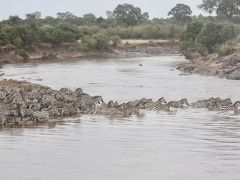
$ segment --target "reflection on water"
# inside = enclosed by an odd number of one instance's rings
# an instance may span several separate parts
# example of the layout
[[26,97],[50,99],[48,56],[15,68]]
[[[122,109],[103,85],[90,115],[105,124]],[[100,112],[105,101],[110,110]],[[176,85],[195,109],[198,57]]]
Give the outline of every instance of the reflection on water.
[[[197,179],[226,180],[240,179],[240,117],[229,113],[208,112],[204,110],[189,109],[170,113],[156,113],[148,112],[141,118],[133,117],[125,119],[107,119],[101,116],[85,115],[72,122],[53,123],[35,128],[5,129],[0,130],[0,159],[1,179],[12,180],[49,180],[56,179],[60,180],[97,179],[130,179]],[[211,96],[230,97],[235,100],[240,99],[239,91],[240,85],[238,81],[231,81],[210,77],[203,77],[195,75],[179,76],[181,72],[173,70],[177,63],[183,62],[183,58],[178,56],[169,56],[167,57],[160,57],[108,60],[74,61],[70,62],[21,65],[11,65],[5,66],[5,78],[20,79],[28,79],[33,82],[39,83],[38,79],[43,79],[40,83],[57,89],[65,86],[71,88],[83,87],[83,89],[91,94],[101,94],[106,100],[113,99],[125,101],[143,97],[157,98],[164,96],[168,99],[173,99],[187,97],[190,101],[201,98],[207,98]],[[141,62],[143,67],[138,66]]]

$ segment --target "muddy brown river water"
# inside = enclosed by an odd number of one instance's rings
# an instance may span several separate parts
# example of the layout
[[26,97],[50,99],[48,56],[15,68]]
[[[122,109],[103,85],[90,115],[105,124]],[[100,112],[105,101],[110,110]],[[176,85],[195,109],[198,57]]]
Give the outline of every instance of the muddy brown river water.
[[[101,180],[156,180],[162,179],[175,180],[191,180],[195,179],[224,180],[240,180],[240,115],[235,115],[231,113],[213,112],[195,109],[188,109],[169,113],[163,113],[145,112],[145,116],[119,119],[108,119],[102,116],[86,115],[79,117],[75,117],[74,121],[33,128],[11,129],[0,129],[0,180],[92,180],[96,179]],[[230,97],[234,100],[240,100],[240,82],[210,77],[183,74],[175,69],[178,64],[185,61],[183,57],[178,55],[166,56],[148,57],[125,59],[113,59],[101,60],[97,59],[74,61],[53,62],[49,63],[8,65],[4,66],[2,71],[6,74],[3,78],[29,81],[49,86],[55,89],[66,87],[73,89],[81,87],[91,95],[102,95],[106,101],[113,99],[122,102],[144,97],[156,99],[163,96],[168,100],[186,98],[190,101],[217,96],[224,98]]]

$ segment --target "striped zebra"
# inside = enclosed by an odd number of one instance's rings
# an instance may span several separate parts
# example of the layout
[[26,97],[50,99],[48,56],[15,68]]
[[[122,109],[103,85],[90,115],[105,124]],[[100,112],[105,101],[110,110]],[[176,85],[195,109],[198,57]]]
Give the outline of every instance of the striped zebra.
[[0,102],[0,111],[3,110],[7,110],[9,108],[9,104],[3,103],[5,102]]
[[84,91],[80,88],[77,88],[75,91],[76,96],[78,97],[82,96],[83,92]]
[[4,100],[6,98],[7,94],[5,91],[1,90],[0,93],[0,100]]
[[[113,101],[109,101],[107,104],[107,108],[115,108],[115,105]],[[104,106],[104,105],[103,104],[103,106]]]
[[199,100],[190,104],[190,107],[195,108],[209,108],[209,107],[214,105],[217,100],[218,102],[218,100],[212,97],[206,100]]
[[33,113],[32,117],[33,121],[38,122],[45,122],[49,120],[49,111],[48,113],[49,109],[42,109],[41,111],[37,111],[33,112]]
[[154,102],[152,101],[154,100],[150,99],[143,98],[139,101],[145,105],[147,103]]
[[54,96],[50,95],[43,95],[39,100],[38,102],[42,104],[41,105],[45,108],[51,105],[56,105],[57,103],[57,101]]
[[162,98],[158,99],[158,101],[154,102],[149,102],[145,104],[145,109],[150,110],[152,110],[156,105],[157,107],[159,103],[161,105],[162,104],[166,104],[166,101],[164,97],[160,97]]
[[83,97],[82,95],[79,101],[80,101],[80,108],[81,112],[85,113],[90,112],[92,112],[96,110],[96,108],[102,104],[103,100],[101,96],[96,96],[92,97],[88,95],[84,95]]
[[20,116],[21,120],[21,121],[25,118],[32,118],[33,112],[33,110],[31,109],[26,109],[24,108],[20,105],[19,104],[17,109],[18,111],[18,116]]
[[220,109],[221,106],[229,106],[233,105],[233,104],[230,98],[229,98],[219,101],[218,100],[215,104],[216,108]]
[[172,107],[175,108],[184,108],[184,105],[189,106],[188,100],[184,98],[184,99],[179,100],[181,101],[172,101]]
[[100,106],[97,107],[95,112],[94,113],[94,114],[107,115],[108,115],[112,112],[116,110],[115,106],[114,108],[114,103],[111,101],[109,101],[107,105],[104,101]]
[[71,116],[79,114],[78,113],[78,109],[75,105],[74,103],[70,103],[72,104],[68,104],[64,105],[62,109],[61,110],[60,115],[63,116]]
[[58,91],[67,95],[73,95],[73,91],[67,88],[62,88]]
[[125,104],[127,103],[123,103],[121,104],[116,108],[122,110],[128,109],[127,105]]
[[135,101],[131,101],[126,104],[128,108],[129,107],[136,107],[140,102],[140,100],[133,100]]
[[5,125],[7,122],[7,117],[4,113],[0,113],[0,121],[2,125]]
[[235,102],[234,104],[222,105],[219,107],[219,110],[224,111],[231,111],[238,112],[238,111],[240,107],[240,101]]
[[26,95],[25,99],[29,102],[38,102],[41,97],[41,95],[38,90],[33,90],[35,91],[28,92]]
[[135,107],[139,109],[145,109],[145,105],[143,103],[139,102]]
[[153,110],[160,111],[165,111],[169,112],[171,107],[174,107],[174,102],[172,101],[170,102],[169,102],[165,104],[160,104],[160,103],[153,107]]

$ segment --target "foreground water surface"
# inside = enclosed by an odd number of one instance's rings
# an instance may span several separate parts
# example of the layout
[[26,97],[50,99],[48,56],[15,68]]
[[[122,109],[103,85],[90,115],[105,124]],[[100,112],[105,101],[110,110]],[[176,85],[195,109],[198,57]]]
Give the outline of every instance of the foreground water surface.
[[[110,180],[115,179],[143,180],[150,179],[183,179],[238,180],[240,176],[240,116],[230,113],[210,112],[203,110],[190,109],[167,113],[160,113],[148,112],[142,117],[134,117],[123,119],[108,119],[104,117],[86,115],[76,118],[71,122],[32,128],[18,129],[0,129],[0,158],[1,180],[50,180],[55,179],[59,180],[98,179]],[[185,59],[177,54],[172,56],[147,57],[126,59],[112,59],[102,60],[96,59],[75,61],[51,62],[36,64],[5,65],[2,71],[6,74],[3,78],[29,81],[49,86],[55,89],[66,87],[73,89],[80,87],[92,95],[102,95],[106,101],[113,99],[122,102],[144,97],[156,99],[163,96],[168,100],[186,98],[190,101],[217,96],[224,98],[229,97],[235,100],[240,100],[240,82],[216,78],[182,74],[174,68]]]

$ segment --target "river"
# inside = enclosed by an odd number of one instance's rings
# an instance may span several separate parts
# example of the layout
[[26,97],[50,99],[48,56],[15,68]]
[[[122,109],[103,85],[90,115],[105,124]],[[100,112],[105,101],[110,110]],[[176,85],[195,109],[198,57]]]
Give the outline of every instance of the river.
[[[141,117],[110,119],[101,116],[87,115],[77,117],[72,121],[33,128],[11,129],[0,129],[0,169],[2,180],[92,180],[96,179],[107,180],[135,180],[157,180],[161,179],[176,180],[208,179],[213,180],[240,180],[240,115],[235,115],[231,113],[213,112],[195,109],[188,109],[169,113],[161,113],[147,112]],[[147,97],[156,100],[162,96],[169,100],[186,98],[191,102],[198,99],[205,99],[212,96],[224,98],[230,97],[234,100],[240,100],[240,82],[204,76],[183,74],[174,68],[185,60],[183,56],[177,55],[165,56],[118,59],[100,59],[72,60],[57,62],[50,62],[30,64],[5,65],[2,70],[5,74],[3,78],[20,80],[24,80],[49,86],[55,89],[66,87],[73,89],[80,87],[90,95],[102,95],[106,101],[112,99],[121,102]]]

